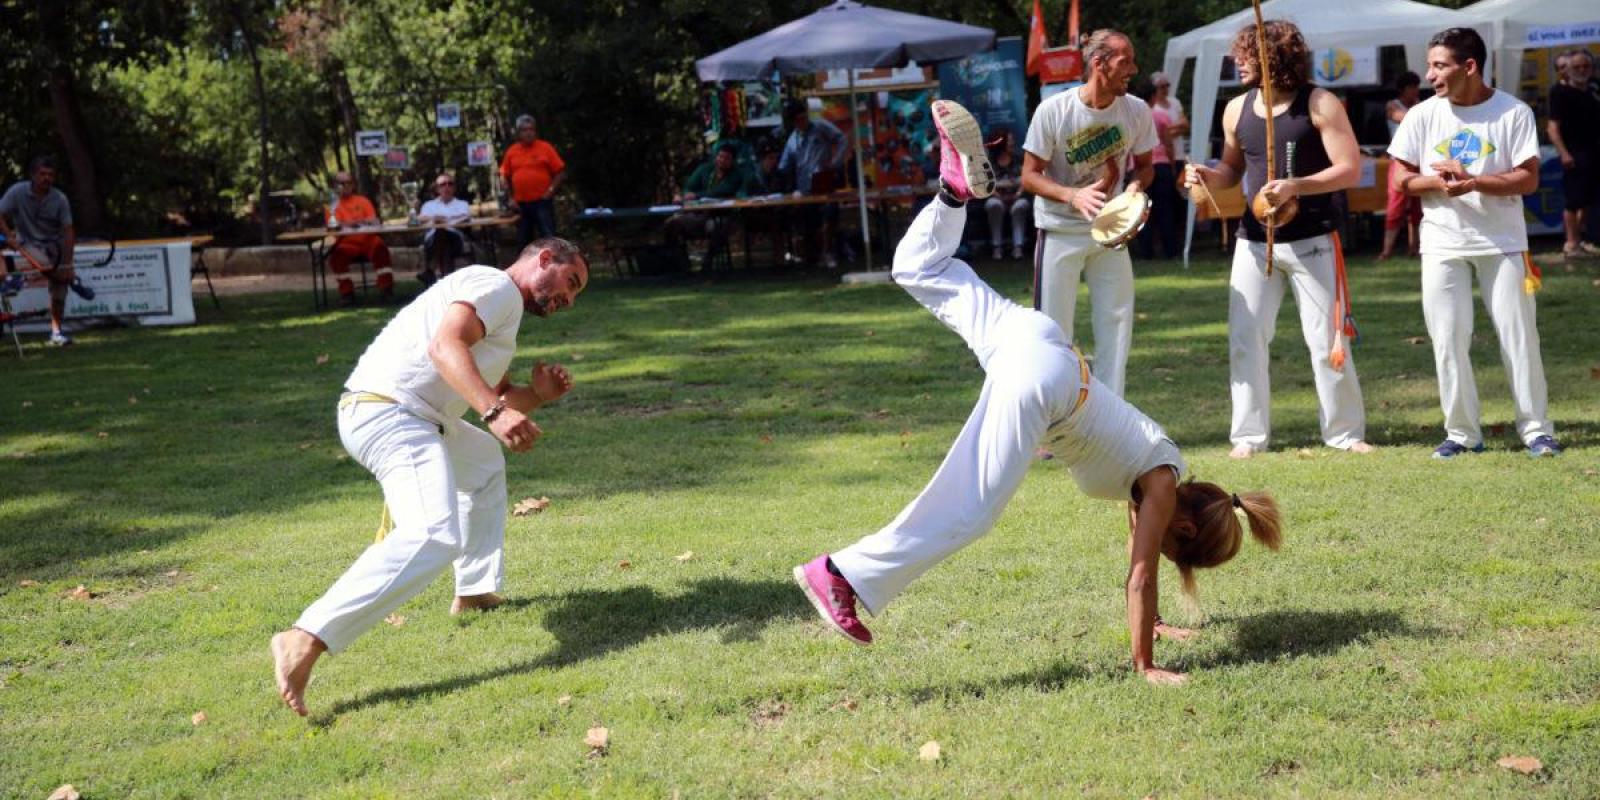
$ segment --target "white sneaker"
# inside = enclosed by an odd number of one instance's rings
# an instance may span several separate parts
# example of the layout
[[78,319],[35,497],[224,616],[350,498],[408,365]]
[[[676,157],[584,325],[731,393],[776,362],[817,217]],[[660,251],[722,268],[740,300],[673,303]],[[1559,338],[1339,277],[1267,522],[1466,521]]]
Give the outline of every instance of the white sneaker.
[[822,260],[823,267],[830,270],[836,270],[839,266],[839,262],[833,254],[829,253],[823,255]]
[[49,338],[48,343],[52,346],[56,346],[63,347],[72,345],[74,343],[71,337],[61,331],[57,330],[52,332]]

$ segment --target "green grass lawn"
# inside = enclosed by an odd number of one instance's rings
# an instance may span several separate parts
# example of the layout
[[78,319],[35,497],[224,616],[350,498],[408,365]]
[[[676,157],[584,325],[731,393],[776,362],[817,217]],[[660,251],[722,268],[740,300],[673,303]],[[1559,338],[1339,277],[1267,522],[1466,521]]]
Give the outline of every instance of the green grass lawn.
[[[267,640],[321,593],[369,542],[379,514],[379,486],[342,452],[333,426],[341,381],[390,310],[313,314],[303,294],[230,298],[191,328],[86,332],[74,348],[0,359],[0,797],[39,798],[70,782],[89,798],[638,796],[1598,797],[1600,786],[1600,266],[1548,271],[1539,311],[1552,410],[1567,455],[1534,462],[1514,439],[1509,393],[1481,304],[1475,355],[1490,451],[1443,464],[1428,457],[1443,435],[1415,263],[1356,260],[1350,280],[1364,339],[1355,350],[1376,454],[1361,458],[1320,447],[1311,375],[1292,303],[1285,303],[1274,357],[1274,451],[1244,464],[1227,459],[1226,265],[1141,265],[1128,397],[1168,428],[1199,478],[1275,492],[1286,513],[1286,547],[1276,556],[1251,543],[1225,568],[1201,573],[1203,637],[1157,645],[1157,662],[1193,672],[1188,687],[1158,690],[1130,673],[1123,611],[1124,509],[1080,496],[1058,463],[1038,463],[994,531],[913,585],[873,626],[879,644],[857,649],[823,627],[788,578],[792,565],[878,529],[923,487],[977,396],[982,375],[960,341],[894,286],[845,288],[824,277],[649,285],[598,280],[572,312],[523,322],[518,372],[537,358],[567,363],[577,382],[571,396],[535,417],[547,432],[533,454],[509,457],[511,498],[549,496],[547,512],[509,521],[507,608],[453,620],[443,579],[339,656],[321,661],[309,690],[310,721],[284,709],[273,690]],[[1012,263],[981,270],[1006,294],[1025,300],[1028,275]],[[592,757],[583,739],[593,725],[610,729],[610,750]],[[1496,766],[1511,755],[1542,759],[1532,776]],[[1163,611],[1181,616],[1170,566]],[[939,762],[918,760],[927,740],[942,744]]]

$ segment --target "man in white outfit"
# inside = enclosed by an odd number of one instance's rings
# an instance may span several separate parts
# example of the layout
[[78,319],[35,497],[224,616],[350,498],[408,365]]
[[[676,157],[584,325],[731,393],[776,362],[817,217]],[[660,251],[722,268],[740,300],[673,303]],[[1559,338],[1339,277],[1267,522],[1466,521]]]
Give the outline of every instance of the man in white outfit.
[[1547,387],[1542,365],[1534,296],[1540,277],[1528,254],[1521,196],[1537,190],[1539,155],[1533,112],[1514,96],[1487,86],[1482,75],[1487,50],[1480,36],[1470,28],[1450,28],[1435,35],[1429,44],[1427,78],[1437,94],[1414,107],[1401,123],[1388,150],[1400,172],[1397,181],[1406,194],[1422,196],[1424,217],[1420,227],[1424,317],[1433,346],[1447,439],[1434,451],[1434,458],[1446,459],[1484,450],[1479,407],[1469,352],[1473,331],[1472,276],[1476,271],[1484,303],[1497,334],[1515,408],[1517,432],[1531,456],[1554,456],[1562,452],[1547,414]]
[[1139,72],[1130,39],[1120,32],[1102,29],[1093,33],[1082,49],[1089,78],[1083,86],[1059,93],[1039,104],[1024,142],[1023,189],[1035,195],[1034,219],[1041,232],[1035,252],[1035,307],[1057,322],[1069,340],[1074,341],[1074,320],[1080,276],[1089,286],[1095,356],[1094,375],[1121,397],[1135,312],[1132,263],[1125,249],[1105,249],[1091,240],[1091,221],[1108,199],[1122,189],[1126,163],[1132,157],[1136,184],[1148,186],[1153,175],[1152,154],[1158,142],[1151,113],[1143,100],[1127,95],[1130,79]]
[[[563,396],[571,388],[571,377],[563,367],[536,364],[527,385],[514,385],[507,376],[523,312],[543,317],[570,306],[588,282],[588,265],[574,244],[553,237],[535,240],[506,271],[478,264],[447,275],[397,314],[368,348],[347,380],[338,411],[339,434],[347,451],[379,480],[395,527],[371,547],[290,628],[271,637],[276,679],[281,698],[299,715],[307,715],[303,692],[315,662],[322,652],[336,653],[423,589],[445,568],[454,566],[456,597],[450,613],[497,606],[503,574],[502,550],[507,501],[502,445],[517,453],[529,450],[542,432],[525,414]],[[470,407],[490,429],[488,433],[461,418]]]
[[1354,324],[1344,283],[1342,245],[1336,230],[1345,213],[1344,191],[1359,180],[1359,149],[1343,105],[1330,91],[1311,85],[1308,48],[1297,26],[1275,19],[1264,24],[1273,71],[1276,176],[1267,183],[1266,108],[1260,86],[1262,77],[1254,24],[1239,30],[1231,50],[1243,85],[1252,89],[1228,103],[1223,116],[1224,147],[1222,157],[1215,169],[1191,163],[1185,171],[1185,185],[1203,180],[1213,190],[1243,182],[1248,210],[1259,193],[1273,209],[1293,203],[1299,211],[1275,229],[1271,276],[1266,273],[1266,227],[1248,212],[1241,219],[1229,280],[1229,336],[1232,458],[1248,458],[1268,448],[1271,431],[1269,353],[1286,289],[1294,293],[1318,397],[1321,438],[1328,447],[1365,454],[1374,450],[1366,441],[1362,391],[1343,328]]

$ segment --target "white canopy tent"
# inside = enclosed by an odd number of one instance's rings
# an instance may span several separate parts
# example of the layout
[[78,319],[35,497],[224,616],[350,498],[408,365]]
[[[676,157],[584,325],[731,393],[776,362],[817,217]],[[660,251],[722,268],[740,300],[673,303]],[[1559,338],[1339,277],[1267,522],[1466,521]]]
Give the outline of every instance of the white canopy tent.
[[[1492,45],[1489,26],[1476,23],[1464,13],[1408,0],[1361,0],[1357,3],[1334,0],[1268,0],[1261,5],[1265,19],[1286,19],[1298,25],[1312,50],[1334,47],[1404,45],[1407,62],[1419,75],[1426,71],[1426,41],[1439,31],[1453,26],[1476,26]],[[1190,114],[1191,129],[1189,161],[1202,164],[1210,157],[1210,135],[1224,57],[1237,30],[1254,22],[1253,10],[1247,6],[1239,12],[1169,40],[1163,68],[1170,75],[1179,76],[1187,59],[1196,58]],[[1186,264],[1193,239],[1195,207],[1189,204],[1184,247]],[[1569,0],[1525,0],[1529,7]],[[1594,0],[1570,0],[1574,2],[1594,4]]]
[[1491,48],[1495,86],[1514,92],[1520,81],[1520,70],[1524,49],[1572,46],[1600,41],[1600,3],[1593,0],[1483,0],[1460,11],[1482,31],[1486,26],[1493,36],[1485,37]]

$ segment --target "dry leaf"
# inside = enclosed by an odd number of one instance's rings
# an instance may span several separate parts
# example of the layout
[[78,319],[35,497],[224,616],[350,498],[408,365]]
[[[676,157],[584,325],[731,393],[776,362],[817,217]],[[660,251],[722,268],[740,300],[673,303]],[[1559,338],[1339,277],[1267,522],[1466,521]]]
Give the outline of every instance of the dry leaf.
[[571,695],[563,695],[556,700],[557,706],[565,707],[571,704],[572,700]]
[[92,599],[96,595],[81,584],[67,594],[72,599],[86,601]]
[[858,701],[851,699],[846,699],[834,704],[829,709],[830,711],[841,710],[854,712],[858,707]]
[[96,434],[98,438],[103,439],[107,439],[109,436],[109,432],[101,431]]
[[1532,774],[1542,769],[1542,763],[1538,758],[1530,756],[1508,756],[1500,759],[1496,762],[1498,766],[1527,775]]
[[169,578],[174,578],[179,577],[180,571],[176,569],[164,573],[165,576]]
[[1498,437],[1503,436],[1506,430],[1506,425],[1503,423],[1494,423],[1489,426],[1489,431],[1491,436]]
[[192,715],[191,720],[192,725],[199,726],[205,723],[208,719],[206,713],[203,711],[198,711]]
[[685,551],[685,552],[675,557],[675,560],[681,563],[692,560],[696,555],[691,551]]
[[32,401],[22,401],[21,406],[23,408],[29,408],[33,405]]
[[58,788],[48,796],[47,800],[80,800],[81,795],[72,784],[64,784]]
[[937,741],[931,740],[921,746],[918,752],[919,759],[926,762],[935,762],[941,759],[942,755],[942,750],[940,745]]
[[773,436],[770,434],[762,434],[760,437],[761,444],[771,444],[773,441]]
[[865,333],[865,337],[871,337],[875,336],[875,331],[869,328]]
[[588,729],[583,743],[590,748],[590,755],[600,755],[605,753],[609,746],[609,730],[605,727],[598,726]]
[[134,405],[138,404],[139,400],[137,396],[131,395],[128,398],[128,402],[130,405]]
[[1313,452],[1307,448],[1302,448],[1296,451],[1296,455],[1298,458],[1305,459],[1313,458],[1314,456]]
[[19,586],[24,588],[35,587],[39,585],[37,581],[29,579],[24,579],[19,582]]
[[761,703],[751,716],[753,722],[759,727],[770,727],[780,723],[791,709],[790,703],[774,700],[766,700]]
[[617,565],[620,570],[629,570],[633,566],[629,560],[624,559],[619,561]]
[[513,516],[526,516],[531,513],[538,513],[548,508],[551,502],[548,497],[534,498],[530,497],[516,503],[513,507]]
[[1595,476],[1600,475],[1600,470],[1592,469],[1585,469],[1583,474],[1587,476]]
[[1423,336],[1414,336],[1412,337],[1408,337],[1404,340],[1409,344],[1414,345],[1420,345],[1428,343],[1427,337]]
[[583,353],[572,353],[570,359],[575,362],[584,360],[585,356]]
[[314,443],[308,442],[299,445],[298,448],[303,451],[309,449],[314,446]]
[[1600,367],[1591,367],[1590,372],[1591,379],[1600,380]]
[[330,355],[326,353],[317,356],[314,362],[318,365],[324,365],[330,362]]
[[406,617],[396,613],[392,613],[383,620],[392,626],[398,627],[404,625],[406,621]]

